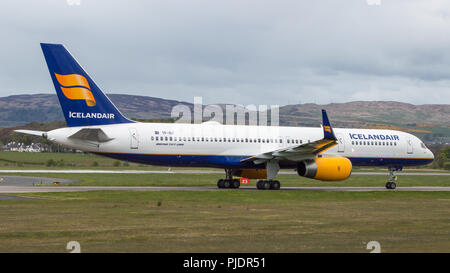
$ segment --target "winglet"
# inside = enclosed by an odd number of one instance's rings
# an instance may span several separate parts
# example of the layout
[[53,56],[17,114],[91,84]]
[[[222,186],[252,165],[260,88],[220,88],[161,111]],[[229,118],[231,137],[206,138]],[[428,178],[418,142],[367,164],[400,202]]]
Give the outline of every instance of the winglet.
[[328,139],[332,139],[335,140],[336,138],[334,134],[334,132],[329,121],[326,111],[323,108],[322,111],[322,119],[324,135],[324,138]]

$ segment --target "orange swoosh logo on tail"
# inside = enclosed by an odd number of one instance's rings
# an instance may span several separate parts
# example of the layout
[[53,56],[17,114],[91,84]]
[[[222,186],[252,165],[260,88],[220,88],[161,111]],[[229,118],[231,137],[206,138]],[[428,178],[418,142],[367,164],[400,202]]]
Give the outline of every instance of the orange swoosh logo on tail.
[[81,75],[75,74],[62,75],[55,73],[56,78],[60,85],[61,85],[61,89],[63,93],[68,99],[73,100],[85,100],[87,106],[95,106],[96,102],[94,97],[90,89],[89,83],[85,77]]

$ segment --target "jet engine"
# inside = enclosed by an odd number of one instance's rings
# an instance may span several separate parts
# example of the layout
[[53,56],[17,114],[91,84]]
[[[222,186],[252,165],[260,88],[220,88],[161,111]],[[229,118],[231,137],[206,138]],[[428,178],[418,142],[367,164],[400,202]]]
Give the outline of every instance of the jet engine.
[[338,181],[347,179],[351,175],[352,165],[350,160],[344,157],[320,157],[310,160],[306,160],[298,163],[297,168],[297,173],[301,176],[318,180],[327,181]]

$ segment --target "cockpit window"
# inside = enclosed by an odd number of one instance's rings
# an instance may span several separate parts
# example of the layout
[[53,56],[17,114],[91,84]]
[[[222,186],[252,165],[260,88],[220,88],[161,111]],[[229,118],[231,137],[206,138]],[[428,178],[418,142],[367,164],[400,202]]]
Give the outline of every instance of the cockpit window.
[[427,148],[423,142],[421,142],[421,146],[423,149],[427,149]]

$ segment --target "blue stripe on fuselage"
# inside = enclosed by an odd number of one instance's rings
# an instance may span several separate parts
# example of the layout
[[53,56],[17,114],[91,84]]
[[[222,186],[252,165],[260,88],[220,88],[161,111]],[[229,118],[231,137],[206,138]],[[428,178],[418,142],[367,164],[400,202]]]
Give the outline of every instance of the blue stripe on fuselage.
[[[265,168],[264,164],[255,165],[251,162],[242,162],[240,161],[250,156],[202,155],[169,155],[147,154],[106,153],[96,153],[96,154],[121,160],[151,165],[182,167],[205,167],[228,168]],[[349,157],[349,159],[352,163],[353,166],[403,166],[422,165],[427,164],[433,161],[432,159],[416,158],[363,158]],[[292,164],[288,164],[290,165],[285,167],[292,167]],[[283,167],[280,161],[280,167]]]
[[353,166],[405,166],[424,165],[432,162],[433,160],[434,159],[418,158],[363,158],[349,157],[348,159],[351,161]]

